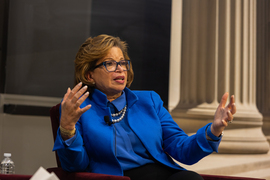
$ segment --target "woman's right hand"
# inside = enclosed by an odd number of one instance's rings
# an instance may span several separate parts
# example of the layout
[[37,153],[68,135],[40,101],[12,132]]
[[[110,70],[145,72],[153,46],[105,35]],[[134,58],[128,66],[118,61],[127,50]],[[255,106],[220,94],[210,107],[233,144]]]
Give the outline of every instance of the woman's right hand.
[[89,92],[86,92],[87,88],[87,86],[82,87],[82,83],[81,82],[77,84],[72,90],[69,88],[64,96],[63,100],[61,104],[61,113],[60,126],[66,130],[68,130],[70,131],[74,129],[77,122],[82,114],[91,108],[91,105],[87,105],[86,107],[82,108],[80,108],[80,106],[85,100],[89,95]]

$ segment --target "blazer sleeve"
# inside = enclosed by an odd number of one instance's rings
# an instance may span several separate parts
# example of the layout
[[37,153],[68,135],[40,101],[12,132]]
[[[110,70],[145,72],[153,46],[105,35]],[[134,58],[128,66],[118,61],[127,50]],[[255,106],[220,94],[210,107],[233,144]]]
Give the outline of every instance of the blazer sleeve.
[[60,129],[58,129],[56,139],[54,144],[53,151],[57,151],[62,168],[67,171],[72,172],[79,172],[88,171],[89,165],[89,158],[86,151],[81,134],[80,129],[80,125],[79,120],[76,125],[76,137],[72,143],[68,147],[65,143],[62,138],[60,133]]
[[217,152],[219,144],[220,144],[221,138],[217,141],[210,141],[206,139],[206,132],[208,127],[210,127],[211,123],[208,124],[198,130],[196,134],[189,136],[178,126],[172,118],[170,114],[163,106],[163,102],[160,97],[157,93],[153,92],[152,95],[153,103],[161,123],[163,136],[163,147],[164,151],[178,161],[182,163],[190,165],[195,163],[199,161],[199,160],[215,151]]

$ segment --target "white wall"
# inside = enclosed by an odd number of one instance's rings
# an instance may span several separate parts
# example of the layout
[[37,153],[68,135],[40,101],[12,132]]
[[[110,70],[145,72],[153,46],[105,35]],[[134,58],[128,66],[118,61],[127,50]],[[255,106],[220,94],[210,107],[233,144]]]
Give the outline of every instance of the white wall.
[[45,168],[52,167],[56,167],[55,155],[52,151],[53,145],[53,137],[51,128],[50,117],[48,116],[32,116],[12,115],[3,113],[3,104],[15,104],[34,105],[50,107],[60,102],[61,99],[57,98],[49,98],[34,96],[24,96],[4,94],[0,94],[0,158],[3,159],[3,153],[8,152],[12,153],[12,158],[15,163],[15,174],[33,174],[41,165]]

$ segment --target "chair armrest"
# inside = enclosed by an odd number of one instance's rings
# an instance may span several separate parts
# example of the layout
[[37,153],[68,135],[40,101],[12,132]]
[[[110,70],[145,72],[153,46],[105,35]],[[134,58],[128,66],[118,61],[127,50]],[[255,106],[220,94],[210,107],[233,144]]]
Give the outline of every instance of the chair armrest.
[[69,172],[65,171],[61,168],[56,167],[54,168],[48,168],[47,171],[51,173],[52,172],[54,172],[60,180],[130,180],[130,178],[125,176],[120,176],[110,175],[94,173],[84,172]]
[[31,175],[25,175],[11,174],[0,174],[0,180],[28,180],[33,176]]

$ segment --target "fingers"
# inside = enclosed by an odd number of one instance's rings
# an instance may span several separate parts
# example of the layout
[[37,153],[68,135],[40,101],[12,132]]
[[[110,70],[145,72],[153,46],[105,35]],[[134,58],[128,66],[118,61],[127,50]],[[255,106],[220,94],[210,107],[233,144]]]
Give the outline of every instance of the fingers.
[[71,90],[69,89],[71,88],[68,88],[66,94],[64,96],[63,101],[65,101],[69,95]]
[[227,91],[222,97],[220,102],[219,107],[223,107],[221,108],[225,107],[229,93],[228,95]]
[[[72,90],[69,87],[64,97],[62,103],[66,104],[68,103],[71,108],[70,104],[75,109],[79,108],[80,105],[86,100],[89,95],[89,92],[86,92],[88,87],[86,86],[82,87],[82,83],[81,82],[77,84]],[[89,106],[88,109],[90,108]]]
[[227,107],[226,110],[227,108],[227,115],[226,122],[229,123],[227,122],[231,123],[233,119],[233,114],[237,113],[236,112],[235,99],[233,94],[230,98],[230,102]]
[[233,94],[231,97],[230,104],[229,102],[228,107],[233,115],[234,114],[236,113],[235,99]]
[[227,108],[230,112],[231,114],[235,114],[236,112],[236,107],[234,101],[235,103],[234,95],[232,95],[230,101],[230,102],[227,107]]
[[82,86],[82,82],[79,83],[73,88],[69,94],[68,98],[71,99],[73,98],[76,93],[80,90]]
[[228,122],[226,120],[222,120],[222,124],[226,127],[228,126]]
[[[232,97],[231,95],[229,104],[225,107],[229,94],[227,93],[225,93],[222,97],[218,108],[215,115],[216,119],[219,119],[222,124],[224,127],[228,126],[228,124],[232,122],[234,117],[233,116],[236,112],[235,98],[233,94]],[[218,123],[218,120],[217,121]]]
[[[69,99],[72,103],[76,104],[79,102],[77,102],[80,97],[81,99],[81,97],[86,90],[87,90],[87,86],[84,86],[82,89],[81,86],[82,88],[82,84],[81,82],[77,84],[72,90],[67,90],[71,92],[68,93],[67,91],[67,98],[65,99]],[[87,98],[86,96],[85,100]]]
[[229,111],[227,111],[227,118],[225,118],[225,121],[223,118],[222,123],[226,128],[228,125],[228,123],[232,123],[233,119],[233,116],[231,112]]
[[85,86],[79,90],[73,97],[71,101],[77,105],[77,106],[81,106],[79,105],[88,97],[89,93],[90,92],[86,92],[85,94],[86,89],[87,91],[87,86]]
[[[78,107],[86,100],[89,95],[89,92],[84,93],[85,90],[83,89],[84,90],[80,90],[82,91],[77,93],[79,96],[79,98],[76,102],[76,107]],[[82,94],[84,95],[81,95]]]
[[85,107],[81,109],[81,114],[85,113],[87,111],[91,108],[91,104],[89,105],[88,105]]
[[230,104],[231,104],[235,103],[235,99],[233,94],[230,99]]
[[[233,94],[230,98],[230,102],[227,106],[227,110],[228,108],[231,112],[231,114],[235,114],[236,112],[235,99]],[[228,93],[225,93],[222,97],[221,101],[219,105],[219,107],[223,108],[225,107],[228,96]]]
[[231,106],[231,108],[230,112],[233,114],[237,113],[236,112],[236,107],[234,102]]
[[[78,92],[79,96],[80,94],[85,93],[77,100],[76,105],[78,109],[82,103],[88,98],[89,94],[89,92],[88,92],[84,93],[85,91],[87,88],[87,86],[85,86]],[[87,105],[87,106],[81,109],[80,108],[81,114],[82,114],[91,108],[91,105]]]
[[233,116],[231,112],[229,111],[227,111],[227,116],[226,121],[231,123],[233,119]]
[[61,118],[61,126],[67,129],[69,128],[73,128],[79,119],[81,115],[91,108],[91,105],[88,105],[84,107],[80,107],[83,102],[88,98],[89,94],[90,93],[85,91],[87,91],[87,86],[82,87],[82,83],[80,83],[76,85],[72,90],[69,87],[64,97],[62,103],[61,102],[62,106],[61,111],[62,111]]

